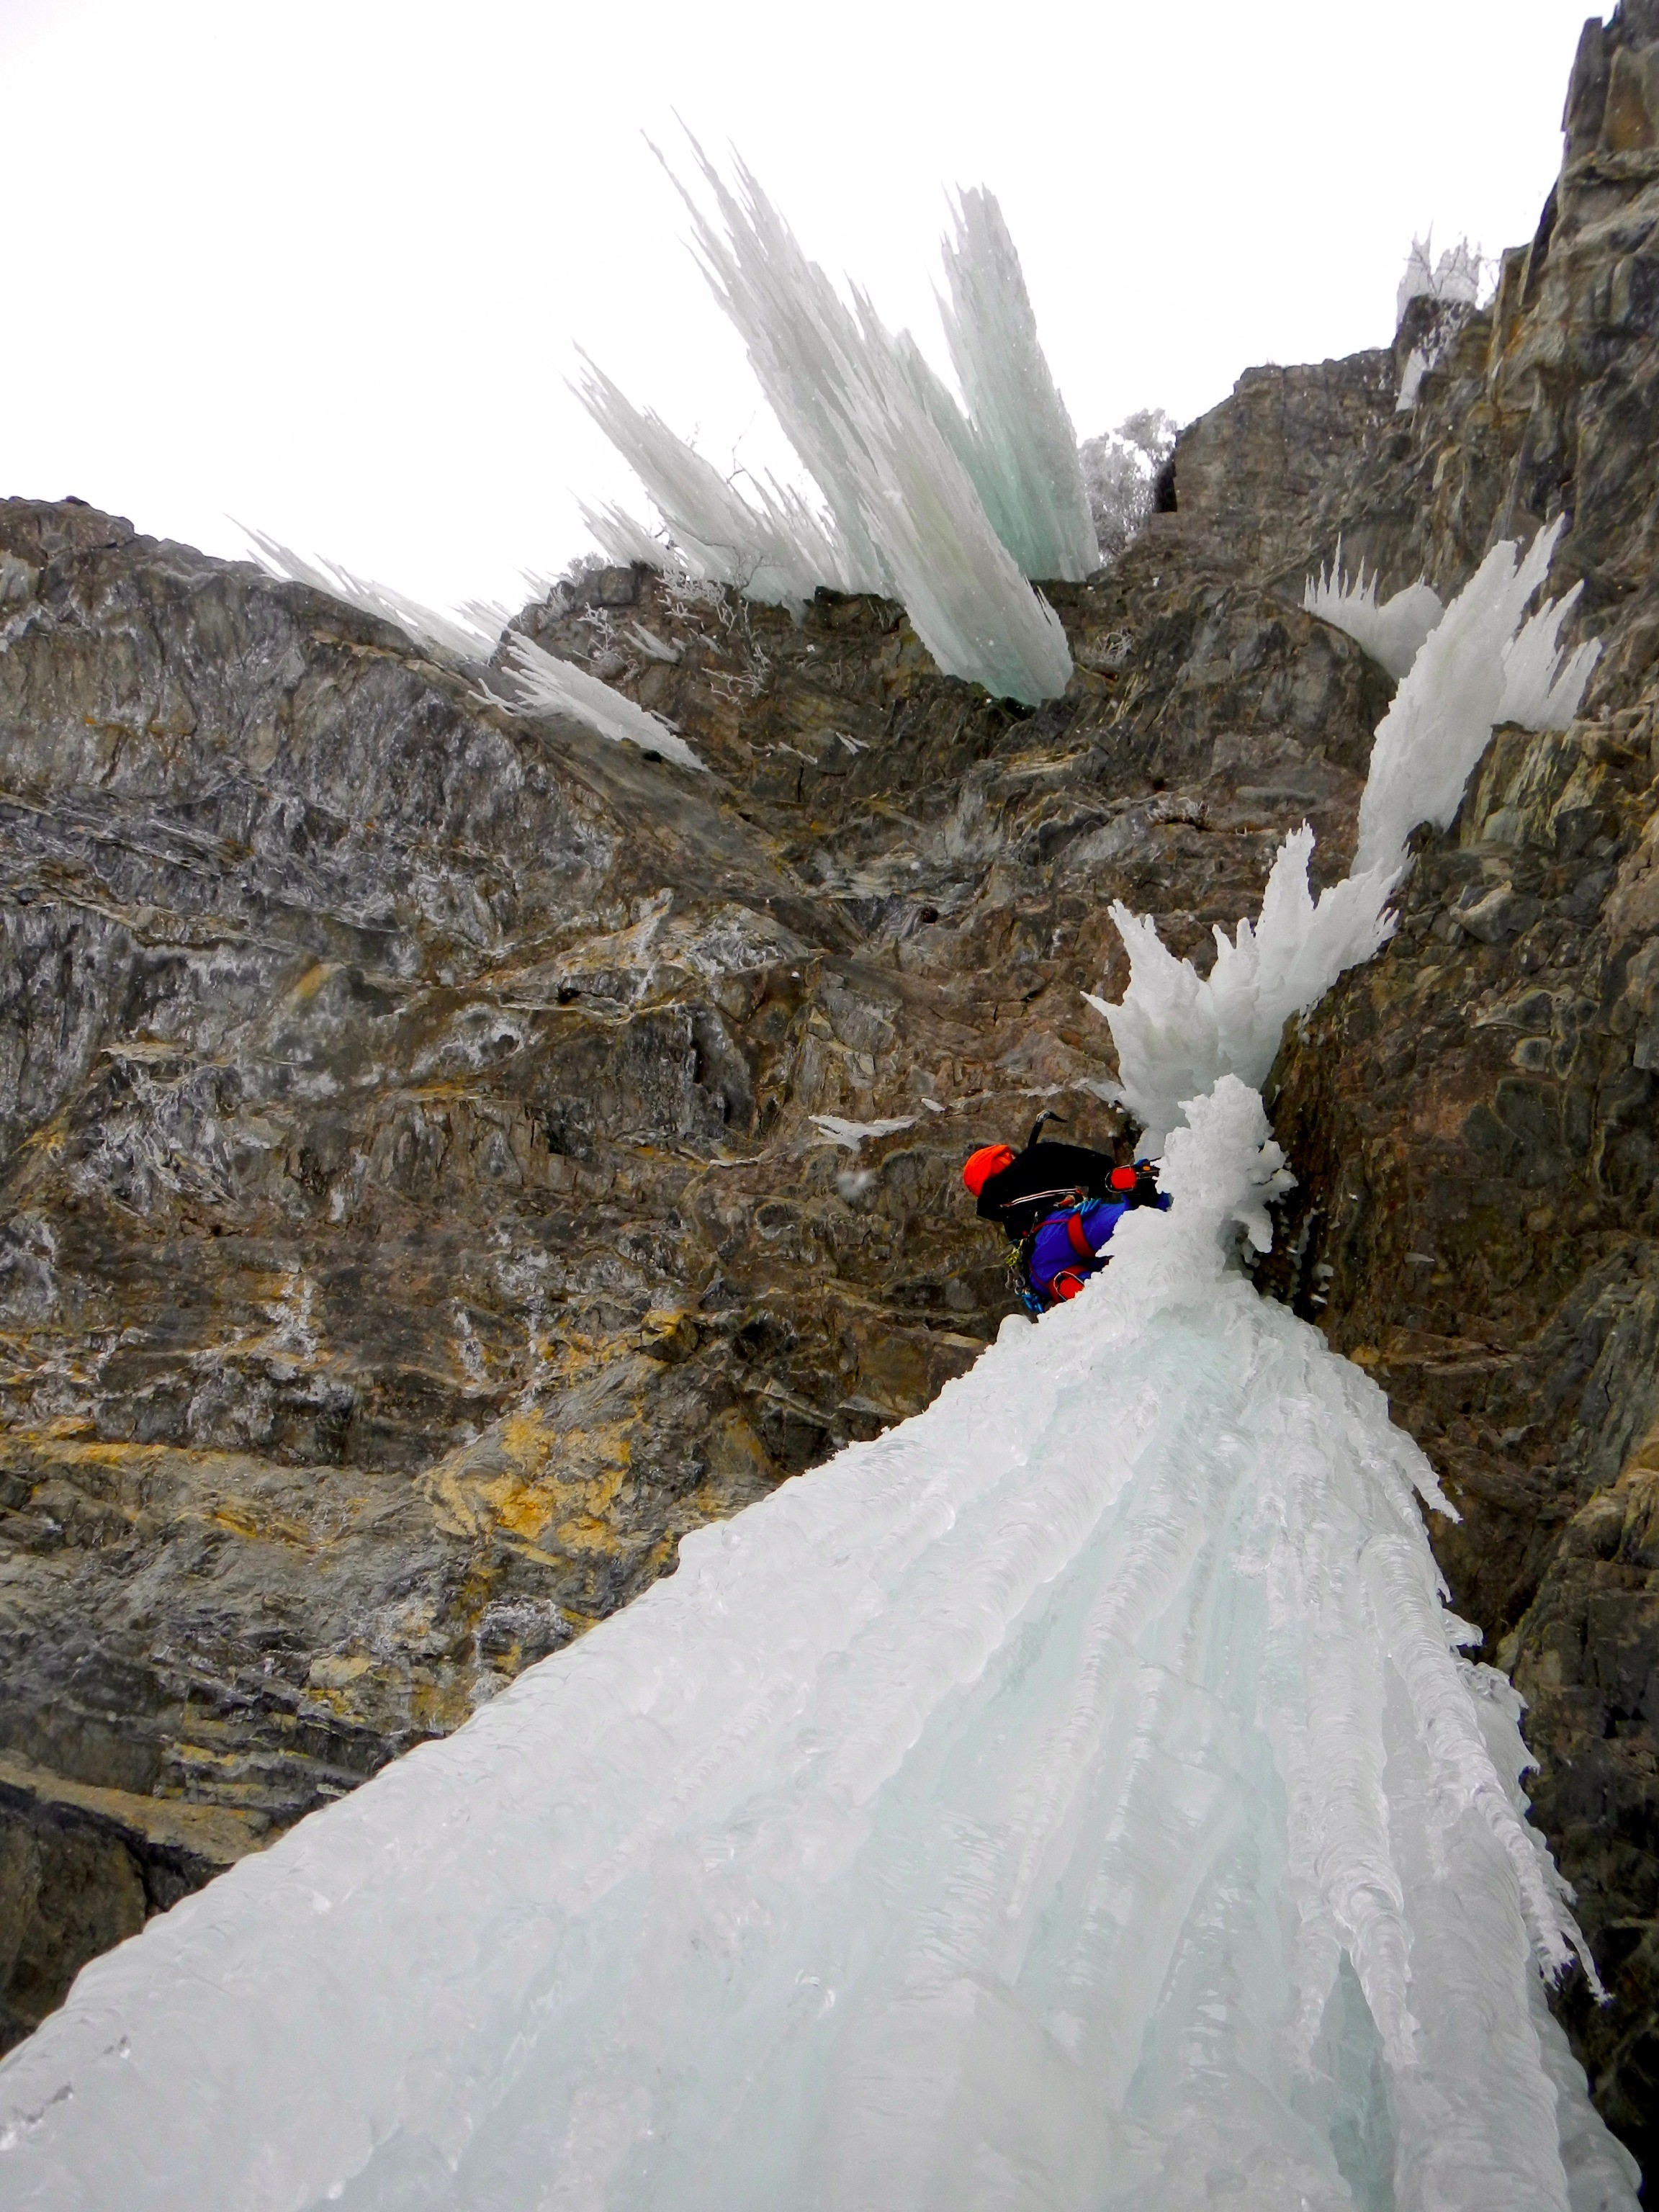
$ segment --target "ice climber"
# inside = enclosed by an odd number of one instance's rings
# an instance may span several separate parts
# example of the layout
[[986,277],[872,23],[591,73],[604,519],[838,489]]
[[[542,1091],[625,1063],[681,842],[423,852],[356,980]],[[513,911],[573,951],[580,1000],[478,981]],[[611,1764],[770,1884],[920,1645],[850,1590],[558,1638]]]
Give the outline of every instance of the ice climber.
[[1105,1249],[1122,1216],[1138,1206],[1169,1206],[1169,1198],[1158,1190],[1155,1167],[1146,1160],[1123,1165],[1085,1147],[1041,1139],[1044,1115],[1035,1124],[1024,1150],[1017,1154],[1004,1143],[975,1149],[963,1167],[963,1182],[975,1199],[978,1215],[1003,1227],[1015,1248],[1009,1263],[1022,1303],[1033,1318],[1078,1294],[1085,1281],[1106,1266]]

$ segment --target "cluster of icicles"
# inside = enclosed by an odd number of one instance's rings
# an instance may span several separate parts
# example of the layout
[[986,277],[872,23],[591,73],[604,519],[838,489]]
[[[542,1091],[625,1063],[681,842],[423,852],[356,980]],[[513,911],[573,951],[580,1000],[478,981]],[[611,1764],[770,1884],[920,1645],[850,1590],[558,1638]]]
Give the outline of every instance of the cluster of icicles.
[[[1172,1112],[1163,1175],[1174,1208],[1127,1219],[1104,1275],[1034,1332],[1021,1318],[926,1413],[683,1542],[678,1573],[520,1681],[449,1741],[421,1748],[84,1970],[65,2008],[0,2069],[0,2197],[9,2208],[386,2212],[1632,2212],[1633,2163],[1605,2131],[1545,1999],[1544,1975],[1589,1960],[1522,1796],[1519,1701],[1504,1677],[1461,1656],[1472,1632],[1447,1613],[1417,1500],[1446,1510],[1431,1472],[1370,1382],[1239,1271],[1240,1241],[1267,1245],[1267,1201],[1286,1179],[1256,1091],[1214,1067]],[[1519,641],[1514,550],[1503,547],[1404,714],[1420,752],[1381,738],[1370,814],[1386,877],[1408,819],[1432,815],[1457,714],[1496,715]],[[1130,1024],[1124,1076],[1155,1102],[1165,1073],[1257,1030],[1173,991],[1166,1031]],[[1305,896],[1249,938],[1258,1014],[1286,994],[1262,964],[1318,930]]]
[[[1062,624],[1029,579],[1081,580],[1101,564],[1076,434],[1043,354],[1018,253],[994,195],[980,188],[961,194],[943,256],[950,298],[940,312],[960,400],[905,331],[889,331],[862,291],[848,305],[740,162],[731,187],[692,144],[719,217],[714,220],[687,194],[698,260],[742,340],[762,393],[817,491],[817,504],[768,477],[750,477],[746,495],[654,413],[635,407],[612,380],[586,362],[579,396],[638,477],[661,522],[656,532],[612,505],[582,512],[597,544],[615,562],[653,567],[677,586],[716,585],[799,612],[820,587],[897,599],[939,669],[1030,705],[1064,692],[1073,665]],[[506,609],[474,603],[453,614],[432,610],[331,562],[308,559],[258,531],[247,531],[261,561],[277,575],[323,590],[402,629],[422,646],[489,671],[498,702],[561,715],[696,770],[703,765],[665,722],[509,625]]]

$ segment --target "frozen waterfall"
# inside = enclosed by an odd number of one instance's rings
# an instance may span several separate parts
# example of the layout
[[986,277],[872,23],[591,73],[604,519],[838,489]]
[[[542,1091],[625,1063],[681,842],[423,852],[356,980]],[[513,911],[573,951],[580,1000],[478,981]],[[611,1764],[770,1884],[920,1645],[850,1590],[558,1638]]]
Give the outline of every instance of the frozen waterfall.
[[[1372,958],[1396,926],[1388,902],[1405,869],[1410,835],[1424,822],[1449,828],[1496,726],[1509,721],[1533,730],[1566,729],[1578,709],[1601,648],[1594,639],[1567,651],[1559,635],[1580,597],[1582,585],[1525,614],[1546,580],[1565,520],[1538,531],[1523,557],[1515,540],[1496,543],[1449,608],[1418,640],[1391,707],[1377,727],[1359,814],[1357,852],[1348,877],[1313,897],[1308,876],[1315,837],[1306,823],[1280,844],[1255,923],[1242,920],[1234,936],[1215,926],[1216,957],[1206,977],[1164,946],[1153,921],[1115,902],[1111,913],[1130,959],[1130,984],[1117,1004],[1083,994],[1109,1024],[1119,1056],[1120,1094],[1143,1126],[1145,1150],[1155,1156],[1190,1097],[1205,1094],[1224,1073],[1258,1087],[1269,1075],[1286,1019],[1315,1006],[1343,971]],[[1352,613],[1376,600],[1346,590],[1339,558],[1337,585],[1309,583],[1306,604],[1374,651],[1378,641]],[[1384,618],[1413,596],[1407,592],[1384,604]]]
[[1519,1701],[1504,1677],[1462,1656],[1472,1632],[1448,1613],[1419,1505],[1449,1510],[1376,1385],[1284,1308],[1258,1297],[1237,1261],[1287,1176],[1247,1072],[1270,1059],[1283,1018],[1380,941],[1411,823],[1447,817],[1498,715],[1571,712],[1595,648],[1561,665],[1556,607],[1516,629],[1547,570],[1553,534],[1526,559],[1500,545],[1419,653],[1382,728],[1361,824],[1366,872],[1311,900],[1306,833],[1286,842],[1255,929],[1244,923],[1203,981],[1127,915],[1135,977],[1115,1019],[1129,1094],[1163,1121],[1170,1212],[1129,1215],[1105,1273],[1033,1331],[1022,1317],[924,1413],[683,1541],[678,1573],[520,1680],[453,1738],[420,1748],[86,1968],[63,2009],[0,2067],[0,2203],[25,2212],[1633,2212],[1635,2166],[1595,2116],[1544,1989],[1584,1948],[1550,1856],[1526,1819]]
[[647,2207],[713,2212],[969,2212],[969,2208],[1459,2208],[1566,2212],[1634,2206],[1630,2161],[1594,2116],[1540,1978],[1578,1946],[1551,1863],[1524,1820],[1517,1701],[1504,1679],[1460,1657],[1413,1491],[1439,1504],[1433,1475],[1370,1382],[1286,1310],[1259,1297],[1229,1256],[1279,1177],[1259,1097],[1227,1077],[1168,1146],[1172,1213],[1131,1216],[1107,1274],[1033,1332],[1023,1318],[926,1413],[684,1542],[678,1574],[520,1681],[454,1737],[416,1752],[84,1970],[67,2005],[0,2069],[0,2193],[8,2207],[423,2212]]

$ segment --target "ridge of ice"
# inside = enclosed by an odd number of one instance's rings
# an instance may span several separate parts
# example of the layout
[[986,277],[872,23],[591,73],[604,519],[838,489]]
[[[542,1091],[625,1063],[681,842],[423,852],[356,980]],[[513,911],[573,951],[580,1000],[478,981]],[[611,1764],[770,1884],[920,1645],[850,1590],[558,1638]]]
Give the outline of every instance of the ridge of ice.
[[1154,921],[1115,900],[1110,910],[1130,961],[1130,981],[1121,1002],[1111,1005],[1089,996],[1109,1024],[1118,1059],[1122,1099],[1143,1126],[1142,1149],[1155,1157],[1181,1116],[1182,1101],[1207,1091],[1225,1073],[1258,1090],[1272,1067],[1286,1018],[1314,1005],[1344,969],[1372,957],[1393,932],[1386,902],[1398,878],[1398,868],[1381,868],[1329,887],[1314,902],[1307,877],[1315,835],[1305,823],[1279,848],[1255,923],[1242,919],[1233,937],[1215,925],[1216,957],[1206,977],[1164,947]]
[[468,665],[488,662],[511,616],[499,606],[474,602],[457,612],[435,610],[323,557],[307,558],[249,525],[236,524],[255,548],[263,566],[279,580],[301,583],[346,603],[404,631],[412,642]]
[[1363,559],[1356,577],[1349,578],[1343,569],[1341,538],[1339,535],[1334,562],[1305,582],[1304,609],[1347,634],[1397,681],[1405,677],[1424,641],[1441,620],[1445,609],[1437,592],[1421,578],[1378,605],[1376,575],[1367,579]]
[[1523,558],[1514,540],[1495,544],[1422,647],[1376,732],[1360,814],[1355,872],[1400,866],[1413,829],[1424,822],[1448,829],[1455,817],[1468,781],[1498,724],[1508,720],[1532,729],[1565,728],[1576,713],[1601,647],[1592,640],[1565,658],[1556,646],[1559,629],[1583,588],[1576,585],[1559,604],[1547,600],[1524,623],[1525,607],[1544,585],[1565,516],[1538,532]]
[[[1307,874],[1315,837],[1306,823],[1279,846],[1255,924],[1242,920],[1233,938],[1216,926],[1217,957],[1206,977],[1162,945],[1155,923],[1116,901],[1110,910],[1130,959],[1130,983],[1117,1005],[1085,994],[1111,1026],[1123,1098],[1145,1127],[1145,1147],[1155,1154],[1182,1115],[1182,1103],[1231,1072],[1255,1088],[1270,1071],[1286,1019],[1311,1007],[1343,971],[1373,957],[1395,929],[1388,902],[1406,866],[1408,837],[1421,822],[1448,828],[1496,725],[1509,720],[1533,729],[1565,728],[1577,711],[1601,649],[1595,640],[1564,654],[1558,634],[1582,586],[1523,617],[1545,581],[1565,519],[1539,531],[1523,558],[1513,540],[1497,544],[1416,650],[1376,736],[1359,814],[1357,853],[1348,878],[1312,898]],[[1345,582],[1339,562],[1336,584],[1322,578],[1324,592],[1363,608],[1363,591]]]
[[418,1748],[84,1969],[66,2005],[0,2066],[0,2191],[19,2212],[223,2205],[244,2212],[531,2211],[894,2212],[1211,2208],[1219,2187],[1242,2212],[1395,2203],[1449,2212],[1632,2212],[1633,2164],[1601,2128],[1542,2005],[1540,1969],[1582,1948],[1557,1882],[1526,1823],[1514,1692],[1461,1656],[1415,1499],[1444,1510],[1432,1473],[1372,1382],[1242,1278],[1233,1256],[1285,1174],[1258,1096],[1225,1077],[1170,1137],[1163,1173],[1174,1209],[1127,1217],[1105,1274],[1033,1332],[1021,1318],[925,1413],[683,1540],[678,1573],[519,1680],[454,1736]]
[[[612,742],[629,742],[701,774],[707,766],[667,723],[586,672],[549,653],[528,636],[508,627],[512,617],[499,606],[471,602],[457,613],[441,613],[325,559],[309,560],[258,531],[239,525],[258,549],[264,566],[281,579],[306,584],[403,629],[412,642],[492,676],[506,673],[511,696],[488,691],[489,703],[513,710],[563,714]],[[497,668],[484,667],[499,653]]]

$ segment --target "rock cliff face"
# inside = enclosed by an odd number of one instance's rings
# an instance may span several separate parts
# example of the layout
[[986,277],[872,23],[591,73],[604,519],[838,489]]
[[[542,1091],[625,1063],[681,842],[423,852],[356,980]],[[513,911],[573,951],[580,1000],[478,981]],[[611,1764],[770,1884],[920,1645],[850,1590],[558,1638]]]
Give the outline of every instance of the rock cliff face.
[[[1563,737],[1502,733],[1453,832],[1422,844],[1395,943],[1285,1042],[1273,1101],[1301,1181],[1264,1278],[1382,1379],[1465,1514],[1436,1537],[1457,1599],[1532,1698],[1539,1800],[1615,1997],[1607,2013],[1565,2000],[1605,2111],[1652,2165],[1659,1985],[1655,1717],[1659,1698],[1659,1218],[1653,1218],[1659,1023],[1654,359],[1659,312],[1659,3],[1588,29],[1570,94],[1567,163],[1532,247],[1508,257],[1496,307],[1447,328],[1419,305],[1392,348],[1312,368],[1257,370],[1180,441],[1163,512],[1106,575],[1053,592],[1079,665],[1067,696],[1031,714],[937,675],[895,607],[822,596],[802,622],[632,570],[592,574],[520,617],[530,633],[672,719],[713,770],[701,778],[556,720],[512,717],[396,632],[318,593],[149,539],[82,505],[0,502],[0,2030],[26,2033],[95,1949],[482,1699],[672,1566],[679,1534],[926,1403],[1012,1306],[999,1252],[957,1180],[964,1152],[1054,1108],[1080,1141],[1121,1142],[1107,1031],[1079,995],[1125,980],[1107,905],[1122,896],[1186,952],[1255,907],[1279,837],[1311,817],[1325,874],[1341,872],[1387,676],[1299,607],[1304,576],[1343,537],[1396,587],[1423,571],[1449,597],[1492,538],[1570,513],[1557,582],[1585,580],[1585,625],[1608,641],[1585,720]],[[1395,401],[1412,349],[1437,353],[1410,410]]]
[[1280,1054],[1274,1121],[1305,1177],[1277,1277],[1388,1389],[1395,1415],[1424,1443],[1465,1518],[1435,1540],[1458,1602],[1529,1699],[1536,1809],[1569,1878],[1614,2002],[1603,2012],[1570,1993],[1569,2014],[1607,2116],[1659,2173],[1659,5],[1626,3],[1608,24],[1586,27],[1567,102],[1565,166],[1530,248],[1507,255],[1493,313],[1467,322],[1425,380],[1409,427],[1378,441],[1344,495],[1346,541],[1396,574],[1457,583],[1490,539],[1566,511],[1571,526],[1554,579],[1584,581],[1584,627],[1607,641],[1584,720],[1565,734],[1499,733],[1450,834],[1424,845],[1386,956],[1335,990]]

